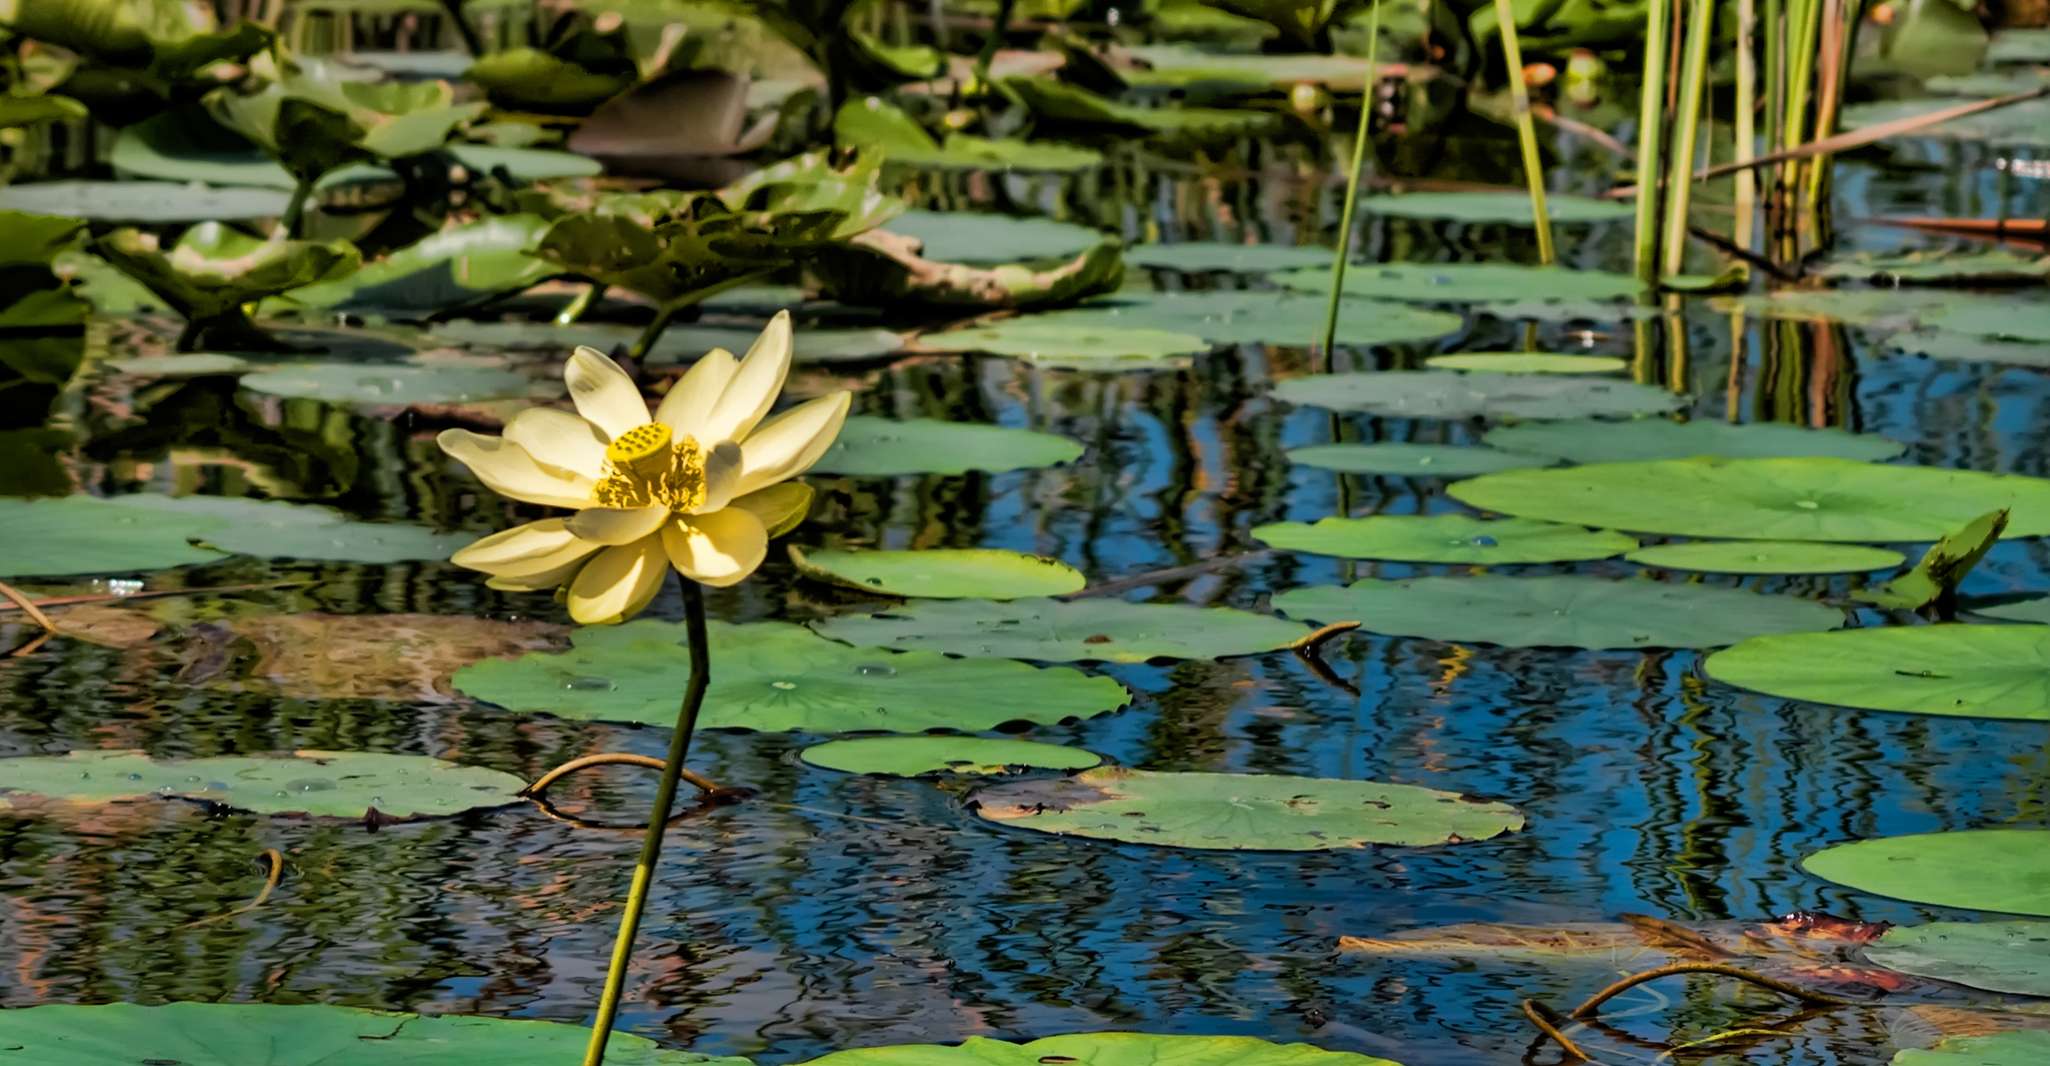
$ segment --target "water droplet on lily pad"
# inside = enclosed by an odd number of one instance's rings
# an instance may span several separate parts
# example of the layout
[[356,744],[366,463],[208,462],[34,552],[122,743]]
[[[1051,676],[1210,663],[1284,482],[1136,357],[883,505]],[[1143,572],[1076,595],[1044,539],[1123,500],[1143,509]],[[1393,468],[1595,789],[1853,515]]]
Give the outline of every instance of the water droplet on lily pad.
[[882,677],[893,676],[896,672],[893,667],[883,664],[860,664],[854,669],[859,676],[876,677]]
[[771,682],[771,687],[776,689],[786,691],[793,690],[798,686],[794,683],[786,680],[779,680]]
[[580,676],[571,678],[562,684],[565,690],[576,691],[609,691],[617,687],[614,682],[608,678],[592,676]]

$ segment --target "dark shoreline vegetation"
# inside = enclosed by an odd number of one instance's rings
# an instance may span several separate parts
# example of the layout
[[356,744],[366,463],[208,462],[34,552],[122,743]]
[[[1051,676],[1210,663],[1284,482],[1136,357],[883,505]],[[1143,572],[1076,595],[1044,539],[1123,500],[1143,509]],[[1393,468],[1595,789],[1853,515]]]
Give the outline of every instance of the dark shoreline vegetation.
[[2037,1066],[2050,1061],[2050,550],[2050,9],[1923,0],[0,0],[0,1059],[46,1066],[382,1066],[405,1063],[903,1066],[1450,1066],[1598,1061],[1815,1066]]

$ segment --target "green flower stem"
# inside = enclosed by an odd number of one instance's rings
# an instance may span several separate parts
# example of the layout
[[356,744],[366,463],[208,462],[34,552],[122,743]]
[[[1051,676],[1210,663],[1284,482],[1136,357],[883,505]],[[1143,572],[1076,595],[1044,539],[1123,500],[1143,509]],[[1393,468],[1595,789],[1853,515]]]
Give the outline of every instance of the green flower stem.
[[1639,281],[1649,288],[1658,282],[1659,204],[1663,174],[1662,149],[1665,138],[1664,105],[1666,87],[1669,4],[1657,1],[1647,4],[1644,59],[1638,129],[1634,266]]
[[657,342],[675,315],[684,308],[696,302],[695,298],[678,303],[666,304],[659,306],[654,317],[637,338],[629,350],[629,356],[637,361],[644,360]]
[[1546,199],[1542,165],[1531,113],[1512,0],[1495,0],[1494,5],[1498,20],[1523,166],[1532,206],[1540,261],[1549,266],[1557,260]]
[[302,218],[307,204],[314,191],[314,182],[310,180],[302,180],[296,184],[289,200],[284,214],[281,219],[280,226],[287,238],[298,237]]
[[589,283],[572,301],[559,312],[553,321],[556,326],[565,326],[578,322],[586,312],[602,295],[607,287],[604,283],[594,281]]
[[1378,77],[1377,55],[1379,36],[1380,4],[1376,3],[1371,10],[1369,21],[1369,42],[1366,73],[1363,83],[1360,116],[1348,174],[1334,258],[1333,276],[1321,346],[1325,372],[1331,372],[1343,282],[1349,254],[1358,193],[1371,131],[1371,120]]
[[1687,22],[1682,72],[1670,153],[1666,227],[1663,239],[1663,275],[1670,276],[1681,273],[1688,239],[1688,218],[1701,113],[1705,91],[1708,44],[1714,29],[1714,8],[1711,0],[1692,0]]
[[682,582],[689,647],[690,672],[651,814],[644,837],[585,1057],[583,1066],[601,1066],[617,1012],[637,933],[662,847],[663,838],[710,678],[707,628],[701,586],[687,578]]

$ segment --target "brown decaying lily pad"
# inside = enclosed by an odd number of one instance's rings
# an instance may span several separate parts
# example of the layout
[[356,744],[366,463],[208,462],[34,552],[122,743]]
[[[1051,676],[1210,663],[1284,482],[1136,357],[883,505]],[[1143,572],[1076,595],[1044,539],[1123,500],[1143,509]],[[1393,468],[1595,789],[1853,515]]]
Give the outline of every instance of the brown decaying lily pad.
[[189,633],[181,682],[231,690],[267,692],[290,698],[393,700],[444,703],[460,699],[448,681],[457,669],[484,659],[566,648],[568,627],[537,621],[506,622],[472,617],[418,614],[346,615],[310,613],[294,615],[248,615],[193,628]]

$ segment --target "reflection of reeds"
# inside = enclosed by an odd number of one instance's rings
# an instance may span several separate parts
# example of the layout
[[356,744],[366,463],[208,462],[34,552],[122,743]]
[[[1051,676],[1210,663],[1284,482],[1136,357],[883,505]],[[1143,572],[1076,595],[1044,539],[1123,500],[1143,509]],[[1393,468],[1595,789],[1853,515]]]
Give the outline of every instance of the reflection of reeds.
[[1520,45],[1511,0],[1495,0],[1494,4],[1498,20],[1523,165],[1532,208],[1541,262],[1548,265],[1555,262],[1556,256],[1545,193],[1544,178],[1524,74]]

